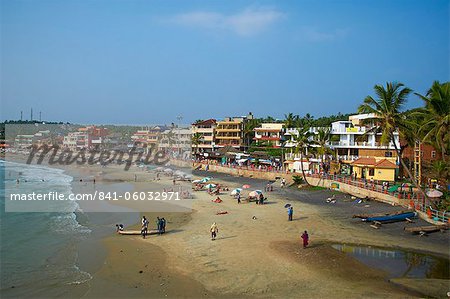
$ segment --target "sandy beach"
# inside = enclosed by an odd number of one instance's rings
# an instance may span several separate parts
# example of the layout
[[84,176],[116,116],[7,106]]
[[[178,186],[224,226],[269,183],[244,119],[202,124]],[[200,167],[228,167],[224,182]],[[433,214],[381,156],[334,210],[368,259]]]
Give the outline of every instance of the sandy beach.
[[[276,182],[274,191],[267,194],[268,200],[263,206],[244,202],[240,204],[226,192],[220,195],[222,203],[211,202],[214,197],[203,191],[195,192],[191,212],[124,212],[118,217],[106,218],[90,212],[90,217],[101,217],[103,222],[92,244],[92,251],[87,250],[80,257],[80,266],[88,267],[93,278],[73,292],[73,297],[93,298],[120,297],[185,298],[217,297],[234,298],[250,297],[267,298],[380,298],[388,296],[394,298],[413,298],[425,295],[444,296],[450,285],[448,280],[432,279],[390,279],[385,271],[370,267],[344,253],[332,248],[331,244],[359,244],[389,248],[398,248],[427,253],[448,259],[449,234],[438,233],[422,238],[403,232],[404,223],[389,224],[378,230],[371,229],[369,225],[351,217],[353,213],[364,211],[368,213],[400,209],[376,202],[370,202],[369,207],[355,206],[348,195],[336,193],[337,203],[333,206],[324,202],[332,193],[327,190],[312,191],[289,188],[281,189]],[[136,168],[125,171],[116,165],[103,168],[95,165],[64,168],[74,177],[73,192],[82,192],[92,188],[91,179],[96,178],[96,188],[127,184],[127,190],[144,191],[172,185],[172,177],[162,176],[159,182],[154,181],[155,173]],[[139,218],[143,215],[147,216],[153,229],[156,216],[165,217],[168,221],[166,234],[159,236],[122,236],[115,233],[114,221],[127,218],[126,229],[139,228]],[[265,181],[213,173],[195,172],[196,177],[213,176],[213,181],[231,189],[249,183],[252,189],[264,189]],[[214,221],[218,224],[219,230],[217,241],[210,240],[209,228]],[[302,249],[300,235],[306,229],[310,236],[310,247]],[[294,218],[292,222],[287,222],[286,202],[294,206]],[[419,285],[434,286],[427,289]],[[225,210],[227,214],[216,215]],[[417,219],[415,224],[423,223]]]

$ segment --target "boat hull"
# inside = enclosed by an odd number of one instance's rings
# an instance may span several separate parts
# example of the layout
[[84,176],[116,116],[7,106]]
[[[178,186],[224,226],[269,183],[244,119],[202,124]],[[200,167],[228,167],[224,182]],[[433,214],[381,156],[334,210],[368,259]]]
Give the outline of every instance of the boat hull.
[[388,215],[384,216],[370,217],[363,219],[362,220],[366,222],[372,222],[376,221],[381,222],[390,222],[403,221],[407,218],[411,219],[417,216],[417,213],[415,212],[409,212],[407,213],[400,214],[394,215]]

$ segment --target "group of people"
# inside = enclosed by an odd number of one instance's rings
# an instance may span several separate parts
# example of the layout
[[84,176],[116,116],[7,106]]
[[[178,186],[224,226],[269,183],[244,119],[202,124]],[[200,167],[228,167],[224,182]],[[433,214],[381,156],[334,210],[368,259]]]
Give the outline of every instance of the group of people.
[[273,190],[273,184],[272,184],[269,182],[268,182],[265,188],[265,191],[268,192],[272,192]]
[[261,205],[265,204],[264,203],[264,199],[265,200],[264,196],[261,192],[261,195],[260,193],[257,199],[256,197],[256,204]]
[[160,218],[158,216],[156,221],[157,227],[157,229],[159,233],[160,234],[161,234],[165,233],[166,225],[166,221],[164,217]]
[[[146,216],[142,216],[141,225],[141,235],[143,236],[144,240],[145,238],[148,233],[149,222]],[[156,222],[157,226],[157,230],[159,235],[165,233],[166,226],[166,222],[165,218],[159,218],[158,216]]]

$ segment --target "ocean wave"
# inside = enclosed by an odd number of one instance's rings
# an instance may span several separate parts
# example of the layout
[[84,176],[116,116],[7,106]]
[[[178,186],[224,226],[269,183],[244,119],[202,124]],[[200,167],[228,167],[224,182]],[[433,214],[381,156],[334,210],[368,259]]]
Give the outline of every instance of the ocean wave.
[[87,227],[82,225],[77,221],[77,217],[75,213],[73,212],[71,213],[64,214],[60,215],[57,215],[52,217],[52,227],[55,232],[60,233],[74,233],[87,234],[91,233],[91,229]]
[[94,277],[89,273],[87,272],[82,270],[75,264],[73,267],[77,273],[77,277],[74,278],[76,279],[72,281],[67,283],[69,285],[79,285],[87,282],[91,280]]

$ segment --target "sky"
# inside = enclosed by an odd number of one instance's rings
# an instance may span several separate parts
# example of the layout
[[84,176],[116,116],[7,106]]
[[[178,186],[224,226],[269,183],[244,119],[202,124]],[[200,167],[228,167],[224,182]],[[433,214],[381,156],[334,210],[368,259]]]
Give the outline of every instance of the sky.
[[[24,111],[24,119],[29,119],[31,106],[36,119],[41,110],[43,120],[90,124],[169,124],[173,122],[189,123],[201,119],[244,115],[251,112],[258,117],[271,116],[282,119],[287,112],[302,115],[309,113],[316,117],[333,114],[355,112],[367,95],[373,95],[373,86],[391,81],[400,82],[424,95],[434,80],[449,81],[449,34],[449,1],[432,0],[376,1],[221,1],[73,0],[56,1],[32,0],[0,1],[1,51],[0,81],[1,95],[1,119],[20,119],[20,111]],[[421,106],[422,102],[415,96],[410,96],[406,108]]]

